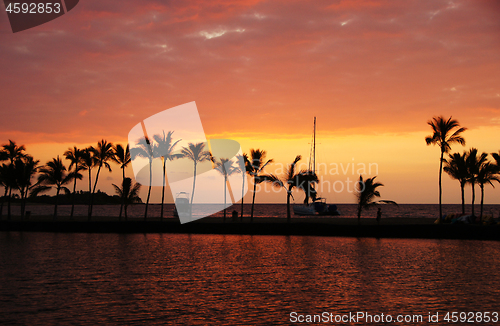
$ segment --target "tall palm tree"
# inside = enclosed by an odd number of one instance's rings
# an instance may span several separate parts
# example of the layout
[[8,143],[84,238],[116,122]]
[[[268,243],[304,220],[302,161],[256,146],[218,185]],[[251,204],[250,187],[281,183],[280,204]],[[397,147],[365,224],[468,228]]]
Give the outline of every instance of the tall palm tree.
[[148,208],[149,204],[152,185],[152,173],[153,151],[153,146],[150,141],[149,138],[145,137],[138,140],[135,147],[130,150],[131,158],[140,157],[147,158],[149,162],[149,187],[148,192],[145,209],[144,220],[146,221],[148,213]]
[[35,194],[48,190],[55,186],[56,190],[56,194],[54,212],[54,219],[58,218],[57,217],[58,197],[61,190],[62,190],[69,195],[70,191],[65,185],[71,182],[72,177],[68,174],[67,170],[59,156],[56,158],[54,158],[39,170],[40,174],[38,177],[38,181],[40,186],[33,190]]
[[464,152],[463,154],[457,153],[449,154],[449,158],[444,161],[444,167],[443,169],[451,178],[459,181],[461,190],[462,210],[462,214],[465,214],[465,195],[464,190],[468,180],[470,176],[468,171],[466,162],[467,154]]
[[245,184],[246,176],[246,168],[250,163],[248,159],[248,155],[244,153],[243,155],[237,155],[236,158],[236,162],[239,169],[242,174],[242,186],[241,207],[241,213],[240,218],[242,219],[243,218],[244,206]]
[[376,177],[370,178],[363,180],[363,178],[360,174],[360,178],[356,185],[356,192],[355,194],[357,198],[357,213],[358,221],[359,223],[362,211],[367,209],[373,206],[376,206],[382,203],[392,204],[397,205],[397,203],[393,201],[387,200],[381,200],[375,201],[375,198],[380,197],[380,193],[377,189],[378,187],[385,186],[381,183],[374,181]]
[[72,204],[70,216],[72,219],[74,215],[75,198],[76,192],[76,188],[77,180],[82,180],[82,175],[80,171],[84,170],[84,163],[83,158],[84,154],[84,150],[78,149],[75,145],[73,148],[70,148],[66,151],[64,153],[65,158],[70,161],[69,170],[71,170],[74,165],[74,169],[71,173],[71,176],[74,181],[73,187],[72,200]]
[[163,172],[162,195],[162,201],[161,208],[160,219],[163,220],[164,210],[164,201],[166,181],[166,161],[175,159],[182,158],[183,155],[179,153],[175,154],[173,153],[176,145],[182,140],[180,139],[174,142],[172,138],[174,131],[169,131],[166,135],[164,130],[162,135],[154,135],[153,138],[155,141],[153,148],[154,157],[161,157],[163,166]]
[[92,214],[93,200],[97,185],[100,172],[103,166],[111,172],[112,170],[110,164],[107,162],[111,161],[114,156],[113,148],[113,144],[106,141],[106,140],[102,139],[95,148],[91,147],[94,154],[95,163],[98,168],[91,196],[91,203],[88,218],[91,219]]
[[434,117],[426,123],[431,126],[433,133],[432,135],[425,138],[427,145],[439,145],[441,153],[440,159],[439,178],[439,216],[438,223],[440,223],[442,218],[442,181],[443,159],[444,153],[448,153],[451,149],[451,145],[455,143],[465,145],[465,139],[460,135],[467,129],[459,126],[459,122],[451,117],[447,120],[442,116]]
[[216,162],[215,168],[218,172],[224,176],[224,207],[223,220],[225,223],[226,217],[226,200],[227,180],[228,176],[230,176],[236,173],[239,173],[240,171],[238,167],[233,165],[235,163],[231,160],[226,158],[221,158],[219,162]]
[[290,198],[293,197],[292,192],[294,188],[302,189],[306,194],[306,202],[308,202],[311,190],[311,185],[312,185],[318,182],[317,176],[314,172],[307,170],[296,171],[296,164],[301,160],[301,156],[297,155],[293,162],[288,166],[283,177],[281,178],[280,182],[285,188],[287,192],[287,221],[290,222],[291,220],[290,202]]
[[[128,143],[126,147],[124,147],[121,144],[113,145],[113,149],[114,155],[112,159],[115,163],[119,164],[121,169],[122,169],[122,185],[125,178],[125,169],[131,162],[131,157]],[[120,206],[119,219],[121,221],[124,204],[123,198]]]
[[484,196],[484,188],[485,184],[490,184],[494,188],[492,181],[500,182],[500,179],[498,175],[498,170],[495,164],[488,162],[481,165],[477,176],[477,183],[479,184],[481,191],[480,215],[480,221],[482,221],[483,214]]
[[125,219],[128,220],[127,209],[129,204],[142,202],[139,196],[139,192],[142,184],[136,183],[134,184],[131,179],[127,177],[123,179],[121,188],[114,184],[113,185],[117,194],[123,199],[124,207]]
[[[88,198],[89,202],[88,203],[88,210],[90,213],[90,208],[92,203],[91,200],[92,200],[91,196],[92,192],[92,170],[96,163],[96,160],[94,154],[93,148],[91,146],[87,148],[86,147],[83,151],[82,158],[82,169],[88,171],[88,187],[89,185]],[[90,222],[90,218],[89,216],[89,220]]]
[[188,147],[183,147],[181,152],[183,157],[187,158],[192,161],[194,165],[193,184],[191,198],[191,205],[193,205],[194,195],[196,182],[197,168],[197,164],[202,162],[209,161],[212,159],[210,152],[205,150],[205,143],[201,142],[195,144],[191,143],[188,143]]
[[255,149],[251,149],[250,156],[250,163],[247,167],[246,171],[253,179],[253,194],[251,210],[251,222],[253,222],[254,206],[256,191],[256,184],[263,182],[258,180],[267,180],[262,178],[261,177],[264,170],[267,165],[273,162],[273,159],[268,159],[270,160],[265,161],[267,154],[265,150]]
[[38,167],[39,160],[34,160],[33,156],[27,155],[23,157],[15,160],[13,165],[15,174],[16,188],[19,190],[21,199],[21,218],[24,218],[25,213],[26,201],[29,192],[39,184],[37,183],[32,184],[32,179],[38,170],[39,166]]
[[482,165],[486,163],[487,161],[488,154],[483,152],[478,157],[478,150],[475,148],[471,148],[467,154],[466,162],[469,176],[468,183],[470,183],[472,187],[472,216],[475,216],[475,186],[478,182],[478,176]]

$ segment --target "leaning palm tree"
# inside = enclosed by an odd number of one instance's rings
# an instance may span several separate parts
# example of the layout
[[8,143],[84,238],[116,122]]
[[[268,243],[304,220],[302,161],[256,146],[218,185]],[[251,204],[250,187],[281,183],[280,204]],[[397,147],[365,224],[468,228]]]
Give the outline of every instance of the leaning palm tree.
[[73,218],[74,214],[75,198],[76,192],[76,188],[77,180],[82,180],[82,175],[80,171],[84,170],[84,163],[83,158],[84,154],[84,150],[80,149],[75,146],[72,148],[70,148],[66,151],[64,153],[65,158],[70,161],[69,170],[71,170],[74,165],[74,169],[71,173],[71,176],[74,181],[73,187],[72,200],[72,205],[71,209],[70,218]]
[[227,182],[227,178],[232,175],[240,172],[240,169],[236,166],[232,165],[235,163],[231,160],[226,158],[221,158],[219,162],[216,162],[215,167],[215,171],[216,169],[219,173],[223,175],[224,179],[224,207],[223,220],[225,223],[226,217],[226,198]]
[[94,149],[92,146],[93,156],[94,154],[95,163],[98,168],[91,196],[91,202],[88,217],[90,221],[92,215],[93,199],[96,189],[100,172],[103,166],[111,172],[112,170],[110,164],[108,163],[114,156],[113,148],[113,144],[106,141],[106,140],[102,139]]
[[245,184],[246,174],[246,168],[250,163],[248,159],[248,155],[244,153],[243,155],[237,155],[236,158],[236,162],[239,169],[242,174],[242,186],[241,207],[241,212],[240,216],[241,220],[243,218],[244,204]]
[[440,158],[439,179],[439,216],[438,223],[440,223],[442,218],[442,181],[443,159],[444,153],[448,153],[451,149],[451,145],[455,143],[465,145],[465,139],[460,135],[467,129],[459,126],[459,122],[451,117],[447,120],[442,116],[437,117],[432,117],[434,118],[426,123],[431,126],[433,133],[432,135],[425,138],[427,145],[439,145],[441,154]]
[[251,211],[251,222],[253,222],[254,208],[255,199],[256,191],[256,185],[262,181],[259,180],[266,180],[266,178],[262,178],[264,169],[269,164],[273,162],[272,158],[266,161],[265,160],[267,154],[265,150],[255,149],[251,149],[250,156],[250,160],[249,158],[250,163],[247,167],[246,171],[253,179],[253,193]]
[[39,160],[34,160],[33,156],[27,155],[14,161],[14,168],[16,187],[20,191],[21,205],[21,218],[24,218],[25,212],[26,202],[29,192],[37,186],[38,186],[38,183],[33,183],[32,180],[35,174],[38,170],[39,166],[38,167]]
[[461,190],[462,210],[462,214],[465,214],[465,195],[464,190],[468,180],[470,178],[469,173],[466,162],[467,154],[464,152],[463,154],[457,153],[449,154],[449,158],[444,161],[444,167],[443,169],[451,178],[459,181]]
[[39,169],[40,174],[38,178],[39,186],[34,189],[32,193],[36,194],[50,189],[55,186],[56,192],[54,212],[54,219],[56,219],[57,215],[58,199],[60,191],[62,190],[68,195],[70,191],[65,185],[71,182],[71,176],[67,172],[67,170],[59,156],[51,160],[44,166]]
[[305,202],[307,203],[310,195],[314,188],[312,186],[319,181],[318,180],[317,176],[314,172],[307,170],[296,171],[296,165],[301,158],[301,156],[297,155],[293,162],[286,168],[284,176],[280,180],[281,183],[285,188],[287,192],[287,221],[291,222],[290,200],[291,196],[293,198],[292,192],[295,187],[304,191],[306,195],[306,199]]
[[139,192],[142,184],[136,183],[134,184],[131,179],[127,177],[123,179],[121,188],[114,184],[113,185],[117,194],[123,199],[125,219],[128,220],[127,209],[129,204],[142,202],[139,196]]
[[478,150],[475,148],[471,148],[467,154],[466,162],[469,176],[468,183],[470,183],[472,187],[472,216],[475,216],[475,186],[478,182],[478,176],[482,165],[486,163],[487,161],[488,154],[483,152],[478,157]]
[[393,201],[387,200],[381,200],[375,201],[374,198],[380,197],[380,192],[376,189],[384,184],[374,181],[376,177],[365,179],[364,181],[361,175],[359,180],[356,184],[355,194],[357,198],[357,211],[358,223],[359,223],[362,211],[378,205],[381,203],[392,204],[397,205],[397,203]]
[[[125,169],[131,162],[131,157],[128,143],[126,147],[124,147],[121,144],[113,145],[113,149],[114,155],[112,159],[115,163],[119,164],[121,169],[122,169],[122,185],[125,178]],[[119,215],[119,219],[121,220],[124,204],[123,199],[121,202]]]
[[498,170],[495,164],[487,162],[480,166],[479,171],[477,177],[477,183],[479,184],[481,191],[480,215],[480,221],[482,221],[483,212],[484,198],[484,188],[485,184],[490,184],[494,188],[492,181],[500,182],[500,178],[498,174]]
[[147,158],[149,162],[149,187],[148,192],[145,209],[144,220],[147,220],[148,210],[152,185],[152,172],[153,152],[152,145],[149,138],[145,137],[138,140],[135,147],[130,150],[131,158],[134,159],[137,157]]
[[193,205],[194,195],[196,182],[197,168],[198,163],[201,163],[207,161],[211,161],[212,157],[209,151],[204,150],[205,148],[205,142],[200,142],[195,144],[189,142],[187,147],[183,147],[181,152],[184,158],[188,158],[189,160],[193,161],[194,166],[193,183],[191,198],[191,205]]
[[166,161],[170,160],[178,159],[183,157],[183,155],[179,153],[175,154],[174,153],[175,146],[182,140],[180,139],[174,142],[172,138],[174,131],[169,131],[166,135],[164,130],[162,135],[154,135],[153,138],[155,141],[153,148],[154,157],[159,157],[162,159],[163,169],[162,197],[160,220],[163,220],[164,212],[164,203],[166,180]]

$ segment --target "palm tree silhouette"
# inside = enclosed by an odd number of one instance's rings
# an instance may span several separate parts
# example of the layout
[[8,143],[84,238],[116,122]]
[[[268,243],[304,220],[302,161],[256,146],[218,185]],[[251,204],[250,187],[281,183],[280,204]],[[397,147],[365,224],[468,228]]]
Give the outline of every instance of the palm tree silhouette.
[[477,183],[479,184],[481,191],[480,217],[480,221],[482,221],[483,214],[484,196],[484,184],[490,184],[494,188],[492,181],[500,182],[498,174],[498,170],[496,165],[490,162],[486,162],[480,166],[479,172],[477,176]]
[[247,167],[247,172],[253,179],[253,194],[251,210],[251,222],[253,222],[254,206],[256,191],[256,186],[257,184],[267,180],[268,179],[262,177],[261,173],[263,173],[265,167],[269,164],[273,162],[272,158],[266,161],[265,160],[267,154],[265,150],[256,149],[251,149],[250,156],[250,163]]
[[164,201],[166,182],[166,161],[175,159],[182,158],[183,155],[179,153],[175,154],[173,153],[176,145],[182,140],[180,139],[174,142],[172,138],[174,131],[169,131],[166,135],[164,130],[162,135],[154,135],[153,138],[155,141],[153,148],[154,157],[161,157],[163,166],[163,172],[162,195],[162,202],[161,207],[160,220],[163,220],[164,212]]
[[110,164],[108,163],[114,156],[113,147],[112,143],[108,143],[106,140],[102,139],[97,145],[97,147],[92,147],[93,154],[95,162],[95,164],[98,168],[91,196],[91,203],[88,218],[91,219],[92,213],[93,204],[93,200],[97,185],[100,172],[103,166],[111,172],[112,170]]
[[[11,169],[12,169],[11,173],[14,173],[13,168],[14,168],[13,164],[15,160],[20,158],[26,155],[25,153],[25,146],[23,145],[18,146],[13,140],[9,140],[9,144],[3,145],[3,150],[4,154],[2,154],[3,158],[10,160],[10,165],[12,165]],[[15,185],[15,177],[14,180],[12,175],[10,178],[8,176],[7,178],[13,186],[8,186],[8,217],[10,220],[11,214],[11,204],[12,190]]]
[[469,172],[467,168],[466,160],[467,154],[464,152],[463,154],[457,153],[449,154],[448,160],[445,160],[444,163],[445,165],[443,169],[451,178],[459,181],[461,190],[462,210],[462,214],[465,214],[465,196],[464,189],[467,182],[469,178]]
[[134,184],[131,179],[127,177],[123,179],[121,188],[114,184],[113,185],[117,194],[123,199],[125,216],[125,220],[128,220],[128,216],[127,211],[128,205],[134,203],[140,203],[141,200],[139,196],[139,192],[142,184],[136,183]]
[[[113,146],[113,149],[114,155],[112,159],[115,163],[119,164],[121,169],[122,169],[122,186],[125,179],[125,169],[131,162],[131,157],[128,143],[126,147],[124,147],[120,144],[116,144],[118,145]],[[120,208],[119,216],[119,220],[121,221],[124,204],[124,198],[122,198]]]
[[200,142],[195,144],[191,143],[188,143],[188,147],[183,147],[181,152],[183,157],[187,158],[192,161],[194,165],[193,184],[191,198],[191,206],[193,205],[194,195],[196,182],[197,170],[197,164],[200,163],[211,160],[212,158],[210,152],[204,150],[206,143]]
[[242,174],[242,186],[241,207],[241,213],[240,218],[242,219],[243,218],[244,206],[245,183],[246,175],[246,168],[250,163],[248,159],[248,155],[244,153],[243,155],[237,155],[236,158],[236,162],[239,169]]
[[468,183],[470,183],[472,187],[472,216],[475,216],[475,206],[474,208],[475,200],[475,186],[478,182],[477,179],[482,165],[486,163],[488,154],[484,152],[478,156],[478,150],[475,148],[471,148],[467,154],[466,162],[469,176]]
[[[14,167],[14,164],[7,164],[3,163],[0,169],[0,179],[2,184],[5,188],[5,192],[4,197],[7,197],[8,211],[7,217],[9,221],[11,218],[11,206],[10,208],[11,201],[11,197],[12,189],[16,187],[16,179]],[[1,208],[3,211],[3,206],[4,202],[2,201]]]
[[[88,185],[89,185],[88,198],[89,202],[88,203],[88,210],[90,213],[90,209],[92,202],[91,203],[92,198],[91,193],[92,195],[92,170],[93,168],[96,164],[96,160],[94,154],[93,148],[91,146],[89,147],[84,149],[82,155],[82,169],[88,171],[88,180],[89,178]],[[89,216],[89,220],[90,222],[90,218]]]
[[219,162],[216,162],[215,169],[224,176],[224,205],[223,222],[225,222],[226,218],[226,197],[227,181],[227,177],[239,172],[241,172],[239,168],[233,165],[235,163],[229,159],[225,158],[221,158]]
[[75,198],[76,192],[76,188],[77,180],[82,180],[83,175],[79,172],[85,169],[83,159],[84,154],[84,150],[78,149],[75,145],[73,148],[70,148],[66,151],[64,153],[65,158],[70,161],[69,169],[70,171],[74,165],[74,169],[71,173],[71,176],[74,181],[72,196],[72,205],[71,209],[70,218],[72,219],[74,215]]
[[48,190],[55,186],[56,190],[56,194],[54,210],[54,221],[57,217],[58,197],[61,189],[62,190],[69,195],[70,191],[65,185],[71,182],[71,175],[67,174],[67,170],[59,156],[51,160],[44,166],[39,169],[40,174],[38,177],[39,186],[32,191],[36,194]]
[[375,198],[380,197],[380,193],[377,188],[385,185],[374,181],[377,176],[363,180],[363,178],[360,174],[360,178],[356,185],[356,192],[355,194],[357,198],[357,211],[358,223],[359,223],[362,211],[367,209],[373,206],[376,206],[382,203],[392,204],[397,205],[397,203],[393,201],[387,200],[382,200],[374,201]]
[[434,117],[426,123],[431,126],[433,133],[432,135],[425,138],[427,145],[439,145],[441,153],[440,159],[439,178],[439,216],[438,223],[440,223],[442,218],[442,181],[443,159],[444,153],[448,153],[451,149],[451,145],[455,143],[465,145],[465,139],[460,135],[467,129],[459,126],[459,122],[451,117],[447,120],[442,116]]
[[35,160],[31,155],[26,155],[20,158],[19,158],[14,161],[14,169],[16,184],[16,188],[19,190],[21,199],[21,218],[24,218],[25,212],[26,203],[26,199],[30,191],[38,185],[38,183],[33,184],[32,179],[38,170],[39,166],[38,167],[39,160]]
[[313,184],[318,182],[317,176],[314,172],[307,170],[296,171],[296,164],[301,160],[301,156],[297,155],[293,162],[286,167],[285,173],[280,182],[282,186],[286,189],[287,193],[287,220],[290,224],[291,220],[290,201],[290,197],[293,197],[292,192],[294,188],[302,189],[306,194],[306,198],[305,203],[307,203],[311,192],[314,191]]
[[145,209],[144,220],[146,221],[147,217],[151,191],[152,183],[152,171],[153,151],[152,146],[148,137],[138,140],[135,147],[130,150],[131,158],[140,157],[147,158],[149,162],[149,187],[148,192]]

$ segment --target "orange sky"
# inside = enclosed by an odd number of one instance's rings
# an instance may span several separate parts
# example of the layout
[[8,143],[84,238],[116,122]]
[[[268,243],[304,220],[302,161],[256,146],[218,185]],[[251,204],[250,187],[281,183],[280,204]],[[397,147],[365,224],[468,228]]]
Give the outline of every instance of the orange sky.
[[[437,203],[437,178],[439,148],[425,146],[424,137],[431,132],[425,122],[435,115],[453,116],[469,129],[465,134],[467,145],[488,152],[500,150],[500,4],[495,0],[443,1],[438,0],[308,1],[105,1],[82,0],[71,12],[47,24],[14,34],[10,30],[6,13],[0,14],[0,108],[2,112],[0,139],[12,139],[27,146],[28,151],[43,162],[63,152],[70,145],[86,146],[103,138],[113,142],[125,143],[130,129],[140,121],[158,112],[187,102],[196,101],[207,137],[227,137],[239,141],[246,153],[251,148],[263,148],[279,163],[288,163],[299,153],[307,163],[313,116],[318,117],[318,161],[326,164],[377,163],[383,197],[403,203]],[[444,176],[444,203],[460,202],[458,183]],[[322,193],[332,202],[354,202],[352,193]],[[119,183],[119,173],[102,177],[100,188],[111,193],[111,183]],[[256,196],[258,201],[285,202],[283,193]],[[486,191],[487,203],[499,203],[500,189]],[[334,181],[358,178],[352,174],[324,176],[325,180]],[[453,151],[463,151],[462,146],[454,146]],[[159,190],[152,197],[159,200]]]

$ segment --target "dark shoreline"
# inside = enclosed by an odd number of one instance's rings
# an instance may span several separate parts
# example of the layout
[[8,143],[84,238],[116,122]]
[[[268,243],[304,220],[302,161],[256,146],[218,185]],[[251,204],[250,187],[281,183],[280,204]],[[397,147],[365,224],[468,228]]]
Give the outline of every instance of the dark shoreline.
[[500,225],[486,225],[452,224],[435,225],[431,219],[387,219],[378,224],[372,219],[362,219],[360,224],[354,219],[326,219],[322,218],[294,219],[290,224],[283,218],[256,219],[252,224],[247,218],[242,222],[234,222],[229,219],[224,223],[221,218],[208,218],[181,225],[177,219],[168,218],[163,221],[155,220],[147,221],[137,220],[122,222],[97,218],[93,221],[87,222],[82,219],[71,221],[66,218],[56,221],[48,219],[35,219],[22,221],[18,219],[0,221],[0,231],[83,233],[158,233],[248,235],[281,235],[355,237],[384,238],[457,239],[486,240],[500,241]]

